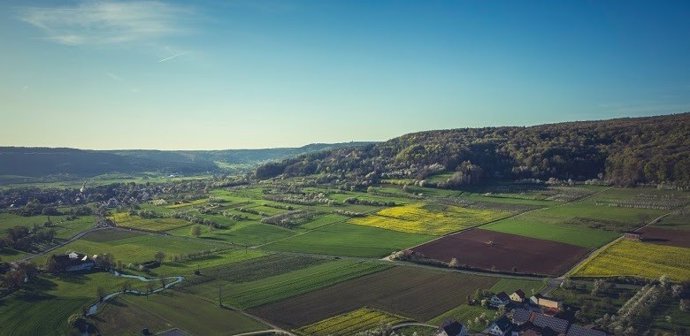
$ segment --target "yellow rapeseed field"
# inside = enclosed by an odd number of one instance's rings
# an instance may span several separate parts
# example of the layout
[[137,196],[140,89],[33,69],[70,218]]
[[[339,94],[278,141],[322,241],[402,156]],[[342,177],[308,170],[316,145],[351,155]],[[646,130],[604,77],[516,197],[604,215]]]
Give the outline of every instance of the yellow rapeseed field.
[[296,330],[298,334],[320,336],[339,336],[352,335],[375,328],[381,325],[400,323],[409,320],[402,317],[388,313],[368,308],[361,308],[356,310],[329,318],[301,328]]
[[667,275],[672,279],[678,281],[690,280],[690,248],[675,247],[628,240],[621,240],[606,249],[592,259],[587,261],[575,271],[574,276],[591,277],[633,276],[645,278],[657,278],[663,275]]
[[419,233],[436,235],[440,235],[460,230],[461,229],[474,226],[505,217],[508,213],[492,210],[464,208],[455,206],[446,206],[441,209],[430,209],[425,203],[416,203],[402,206],[392,207],[381,210],[374,215],[358,218],[353,218],[349,222],[353,224],[377,227],[397,231],[412,233]]

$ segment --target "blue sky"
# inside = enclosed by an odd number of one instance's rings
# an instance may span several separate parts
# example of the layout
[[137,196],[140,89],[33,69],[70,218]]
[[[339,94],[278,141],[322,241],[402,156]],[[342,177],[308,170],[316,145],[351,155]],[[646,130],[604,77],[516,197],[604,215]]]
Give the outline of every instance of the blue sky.
[[566,121],[690,112],[690,2],[686,1],[321,1],[103,1],[5,1],[0,4],[0,117],[0,145],[51,146],[105,149],[122,148],[205,149],[300,146],[308,143],[388,139],[408,132],[446,128],[535,124]]

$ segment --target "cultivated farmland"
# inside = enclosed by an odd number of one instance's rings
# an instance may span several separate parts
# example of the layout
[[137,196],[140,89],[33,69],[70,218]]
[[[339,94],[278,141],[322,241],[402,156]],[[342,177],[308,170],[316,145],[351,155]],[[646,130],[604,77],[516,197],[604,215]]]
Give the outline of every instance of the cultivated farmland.
[[110,218],[117,223],[118,226],[123,227],[132,228],[140,230],[153,231],[167,231],[192,224],[180,219],[164,217],[165,218],[155,218],[145,219],[138,216],[131,215],[128,213],[115,213]]
[[331,225],[325,225],[307,233],[274,242],[263,247],[270,250],[312,253],[330,255],[365,257],[383,257],[395,251],[430,240],[433,236],[400,232],[372,227],[342,223],[338,223]]
[[499,279],[462,274],[428,270],[408,267],[396,267],[381,272],[375,273],[271,304],[250,309],[250,312],[277,324],[289,328],[300,327],[365,306],[424,321],[432,318],[455,307],[461,302],[467,302],[467,296],[473,293],[477,288],[488,289]]
[[465,208],[449,205],[430,205],[422,203],[415,203],[402,206],[391,207],[381,210],[374,215],[361,218],[354,218],[348,222],[359,225],[372,226],[402,232],[440,235],[460,230],[461,229],[485,223],[506,216],[504,212],[480,209]]
[[452,258],[456,258],[461,266],[486,270],[535,274],[558,275],[562,274],[566,271],[587,253],[587,249],[573,245],[478,229],[473,229],[456,234],[450,235],[414,248],[413,250],[422,254],[427,257],[445,262],[449,262]]
[[675,280],[682,281],[690,280],[690,248],[674,247],[627,240],[621,240],[586,262],[577,269],[573,276],[582,277],[602,277],[631,276],[653,279],[666,275]]
[[215,304],[190,295],[175,291],[171,291],[163,294],[150,296],[149,298],[131,296],[118,298],[118,304],[108,305],[101,315],[97,326],[104,335],[130,335],[139,334],[144,327],[156,331],[161,331],[173,328],[179,328],[195,335],[228,335],[265,329],[263,324],[238,312],[227,309],[220,308]]
[[327,259],[290,255],[273,254],[262,257],[250,259],[234,263],[218,265],[201,269],[199,271],[199,275],[188,279],[184,286],[202,283],[214,280],[220,280],[237,283],[257,280],[316,265],[327,261]]
[[381,325],[393,325],[407,320],[406,318],[398,316],[378,310],[367,308],[361,308],[356,310],[329,318],[301,328],[297,329],[296,332],[301,335],[326,336],[346,336],[351,335],[368,330],[373,329]]
[[380,264],[342,260],[337,260],[331,262],[319,264],[313,266],[252,281],[239,283],[232,283],[221,280],[213,281],[185,288],[188,292],[205,297],[211,300],[217,300],[219,292],[219,285],[222,291],[223,302],[240,308],[252,307],[276,301],[304,293],[333,284],[355,278],[384,269],[389,266]]
[[673,246],[690,248],[690,230],[666,229],[665,228],[648,226],[638,231],[642,233],[642,238],[644,242],[665,245]]

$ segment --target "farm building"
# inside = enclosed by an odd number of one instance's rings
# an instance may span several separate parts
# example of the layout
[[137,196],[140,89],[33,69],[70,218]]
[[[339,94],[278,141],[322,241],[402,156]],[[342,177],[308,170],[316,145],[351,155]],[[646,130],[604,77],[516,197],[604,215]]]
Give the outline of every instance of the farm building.
[[504,292],[500,292],[491,297],[489,304],[494,307],[498,307],[510,303],[510,297]]
[[510,300],[521,303],[524,302],[524,301],[526,297],[525,293],[520,288],[510,295]]
[[642,233],[640,232],[634,232],[630,231],[632,232],[625,232],[624,234],[624,238],[629,240],[640,241],[642,240]]
[[468,329],[462,324],[456,321],[451,321],[453,322],[448,321],[441,326],[437,332],[436,336],[468,336]]
[[605,332],[580,326],[573,324],[566,320],[521,308],[512,311],[512,321],[516,326],[512,331],[512,335],[520,336],[527,335],[556,335],[579,336],[607,336]]
[[490,324],[490,325],[484,332],[490,335],[497,336],[502,336],[509,335],[510,331],[513,329],[514,325],[507,316],[503,316],[495,321]]
[[94,260],[89,258],[87,255],[75,252],[72,252],[67,254],[61,255],[52,255],[50,263],[52,263],[52,272],[56,273],[65,272],[72,272],[89,271],[93,269],[96,264]]
[[562,302],[558,300],[545,297],[538,294],[531,297],[530,300],[531,303],[540,306],[541,308],[557,312],[562,310]]
[[570,323],[566,320],[554,317],[544,314],[533,313],[530,318],[530,322],[539,327],[543,329],[548,329],[552,330],[558,334],[564,334],[567,330]]

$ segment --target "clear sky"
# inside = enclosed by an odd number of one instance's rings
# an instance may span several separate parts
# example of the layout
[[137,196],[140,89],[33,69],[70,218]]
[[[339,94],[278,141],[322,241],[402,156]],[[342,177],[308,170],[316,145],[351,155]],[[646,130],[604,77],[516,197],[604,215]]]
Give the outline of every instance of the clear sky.
[[445,128],[536,124],[561,121],[664,114],[690,111],[690,1],[514,1],[474,0],[462,1],[404,0],[292,1],[288,0],[194,1],[1,1],[0,6],[0,145],[98,148],[218,149],[298,146],[314,142],[383,140],[414,131]]

